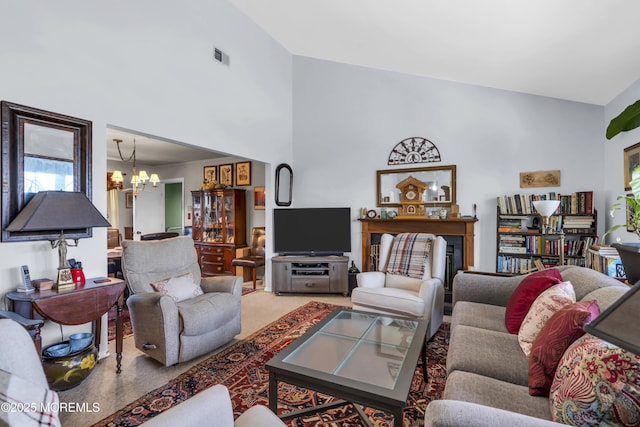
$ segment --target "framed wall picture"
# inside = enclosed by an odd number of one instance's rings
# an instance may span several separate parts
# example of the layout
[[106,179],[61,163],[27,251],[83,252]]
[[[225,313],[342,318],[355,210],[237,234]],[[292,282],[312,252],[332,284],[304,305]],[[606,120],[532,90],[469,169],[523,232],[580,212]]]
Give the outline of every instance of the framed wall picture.
[[560,186],[561,178],[561,170],[552,170],[548,171],[520,172],[520,188],[550,187],[556,187]]
[[125,204],[126,208],[133,208],[134,198],[133,194],[132,192],[128,192],[126,193],[125,194],[126,201]]
[[233,186],[233,164],[224,164],[219,166],[219,183],[225,186]]
[[217,173],[217,166],[205,166],[203,169],[203,180],[207,180],[209,182],[217,182],[218,178]]
[[244,162],[239,162],[235,163],[235,168],[236,186],[251,186],[251,161],[246,161]]
[[631,191],[631,187],[629,185],[633,169],[640,164],[640,142],[634,145],[624,149],[624,187],[625,191]]
[[254,190],[254,209],[259,210],[264,210],[265,208],[265,189],[264,185],[259,187],[255,187]]

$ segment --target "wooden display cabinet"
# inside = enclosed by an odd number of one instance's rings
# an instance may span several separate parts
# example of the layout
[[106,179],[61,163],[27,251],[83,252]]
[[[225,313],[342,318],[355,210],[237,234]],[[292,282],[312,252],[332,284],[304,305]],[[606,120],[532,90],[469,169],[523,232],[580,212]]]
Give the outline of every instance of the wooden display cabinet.
[[246,247],[246,199],[245,190],[235,189],[203,190],[192,191],[192,207],[193,211],[192,234],[194,240],[202,275],[204,277],[222,275],[234,275],[234,269],[232,264],[237,248]]

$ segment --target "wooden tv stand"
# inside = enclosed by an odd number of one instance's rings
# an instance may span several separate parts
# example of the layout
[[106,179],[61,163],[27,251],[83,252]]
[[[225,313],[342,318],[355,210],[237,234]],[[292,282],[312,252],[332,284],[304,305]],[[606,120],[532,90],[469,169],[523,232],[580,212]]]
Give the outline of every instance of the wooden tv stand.
[[273,289],[277,296],[283,293],[342,293],[344,297],[348,295],[348,256],[277,256],[272,258],[273,271],[272,275]]

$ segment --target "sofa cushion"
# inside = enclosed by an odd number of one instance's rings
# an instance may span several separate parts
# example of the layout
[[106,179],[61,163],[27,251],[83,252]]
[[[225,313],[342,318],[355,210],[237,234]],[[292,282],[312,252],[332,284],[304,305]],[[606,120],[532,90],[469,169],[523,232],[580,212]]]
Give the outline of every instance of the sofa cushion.
[[[596,290],[607,287],[621,287],[625,286],[615,279],[597,271],[587,268],[574,266],[561,271],[563,281],[571,281],[574,286],[577,301],[595,299],[597,299],[586,295]],[[601,304],[601,309],[604,310],[604,308]]]
[[526,275],[511,295],[506,306],[505,320],[505,324],[508,331],[513,334],[517,334],[524,319],[528,312],[530,307],[539,294],[553,285],[561,282],[562,278],[558,269],[553,268]]
[[[447,379],[443,398],[475,403],[505,410],[512,411],[542,419],[550,420],[549,402],[548,398],[530,396],[526,386],[518,385],[469,372],[455,371],[450,374]],[[500,419],[495,419],[497,426]]]
[[574,342],[566,351],[556,371],[550,392],[550,401],[552,417],[554,421],[572,425],[638,425],[640,421],[640,355],[635,355],[596,337],[586,334]]
[[423,282],[423,279],[418,279],[410,277],[387,273],[386,272],[385,279],[385,286],[387,287],[411,290],[419,293],[421,286]]
[[505,315],[505,307],[466,301],[460,301],[455,304],[452,312],[451,327],[452,329],[459,325],[471,326],[501,332],[508,333],[504,323]]
[[225,324],[237,314],[240,310],[240,300],[229,293],[217,293],[208,293],[178,303],[178,310],[181,322],[181,333],[185,335],[195,336],[205,334]]
[[620,286],[609,286],[597,289],[589,293],[582,299],[578,297],[578,300],[597,300],[601,311],[603,311],[606,309],[616,301],[630,289],[627,285],[622,285]]
[[582,301],[564,307],[554,314],[544,325],[534,341],[529,358],[529,391],[531,395],[548,396],[555,372],[558,364],[568,346],[584,334],[583,326],[592,321],[599,315],[600,311],[596,301]]
[[366,307],[372,307],[379,310],[407,315],[413,317],[422,317],[425,313],[425,301],[415,292],[394,288],[364,288],[358,287],[357,292],[353,292],[351,301],[355,305],[360,305]]
[[204,293],[202,289],[198,283],[195,283],[193,275],[190,272],[182,275],[151,283],[151,285],[155,291],[161,293],[161,294],[170,296],[175,302],[180,302],[195,297]]
[[508,333],[486,330],[474,327],[460,325],[451,331],[449,350],[446,365],[448,373],[458,370],[470,372],[525,386],[528,386],[528,359],[521,350],[516,336]]
[[571,282],[563,282],[552,286],[540,294],[533,303],[522,324],[518,333],[518,340],[525,355],[529,355],[533,342],[540,331],[549,318],[564,306],[575,303],[575,294]]

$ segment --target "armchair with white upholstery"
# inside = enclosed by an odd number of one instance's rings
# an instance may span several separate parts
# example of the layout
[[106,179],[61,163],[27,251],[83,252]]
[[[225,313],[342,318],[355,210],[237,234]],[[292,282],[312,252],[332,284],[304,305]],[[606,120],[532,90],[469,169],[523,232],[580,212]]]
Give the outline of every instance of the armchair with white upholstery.
[[202,277],[193,240],[186,235],[162,240],[139,241],[127,240],[123,241],[122,267],[131,295],[127,300],[136,347],[151,357],[168,366],[183,362],[207,353],[225,344],[241,331],[241,308],[242,278],[234,276]]
[[444,312],[444,283],[446,252],[447,241],[442,237],[419,232],[418,236],[431,239],[430,253],[424,258],[423,273],[421,278],[409,277],[387,272],[387,268],[396,237],[385,233],[381,236],[378,265],[378,271],[364,272],[357,275],[357,286],[352,292],[351,301],[354,309],[367,311],[371,311],[417,318],[423,318],[430,321],[427,339],[431,338],[442,324]]

